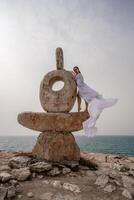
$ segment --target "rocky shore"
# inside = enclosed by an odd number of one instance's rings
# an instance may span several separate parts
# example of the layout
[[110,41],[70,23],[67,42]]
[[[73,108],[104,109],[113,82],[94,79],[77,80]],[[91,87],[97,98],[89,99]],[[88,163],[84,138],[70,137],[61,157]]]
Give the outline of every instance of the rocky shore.
[[34,158],[30,152],[14,152],[0,151],[0,200],[12,199],[17,200],[17,199],[26,200],[30,199],[35,200],[119,200],[134,199],[134,157],[130,157],[118,155],[105,154],[99,153],[93,153],[81,152],[80,158],[80,162],[74,161],[65,161],[64,163],[52,162],[54,163],[48,162]]

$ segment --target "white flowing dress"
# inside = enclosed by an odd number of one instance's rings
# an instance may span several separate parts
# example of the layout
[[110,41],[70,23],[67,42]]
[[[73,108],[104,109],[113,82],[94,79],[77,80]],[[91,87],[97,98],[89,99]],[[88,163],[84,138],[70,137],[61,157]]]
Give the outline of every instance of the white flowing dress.
[[87,85],[84,81],[83,77],[81,73],[78,73],[75,77],[75,79],[77,84],[78,90],[80,97],[84,99],[88,104],[88,111],[90,116],[87,120],[83,122],[83,128],[86,135],[90,137],[94,136],[97,131],[97,128],[95,127],[96,123],[96,121],[105,107],[106,108],[113,106],[117,101],[118,100],[114,98],[104,99],[102,95],[101,95],[96,91]]

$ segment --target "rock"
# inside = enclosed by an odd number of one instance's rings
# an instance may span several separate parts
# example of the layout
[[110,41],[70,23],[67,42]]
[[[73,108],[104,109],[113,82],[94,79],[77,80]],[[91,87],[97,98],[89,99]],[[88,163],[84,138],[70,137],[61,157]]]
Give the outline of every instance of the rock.
[[5,200],[5,198],[7,194],[7,188],[3,187],[0,187],[0,200]]
[[22,195],[18,194],[20,195],[17,195],[17,198],[20,199],[22,198]]
[[43,180],[42,184],[43,183],[48,185],[49,183],[50,185],[50,180]]
[[88,166],[80,165],[79,166],[79,170],[83,170],[88,171],[89,169],[89,167]]
[[0,175],[0,182],[6,182],[12,179],[12,175],[6,172],[1,172]]
[[111,178],[110,182],[116,184],[117,186],[121,186],[121,183],[119,181],[112,179]]
[[97,170],[98,169],[98,165],[87,156],[87,154],[81,153],[80,155],[80,159],[79,163],[82,165],[87,166],[91,169],[93,170]]
[[31,175],[31,173],[29,169],[30,168],[24,167],[26,168],[14,169],[12,171],[12,175],[19,181],[24,181],[28,179]]
[[19,169],[20,168],[27,167],[31,160],[32,159],[26,156],[16,156],[18,157],[14,157],[9,160],[8,165],[9,167]]
[[129,187],[130,189],[134,187],[134,179],[131,177],[126,176],[122,176],[122,180],[124,187],[128,189]]
[[103,187],[108,183],[109,179],[109,177],[108,176],[103,174],[104,175],[100,175],[96,180],[95,184],[100,186]]
[[113,169],[117,169],[118,171],[125,172],[129,171],[129,167],[123,164],[118,163],[114,163],[113,168]]
[[43,179],[44,176],[42,175],[38,175],[37,178],[39,179]]
[[64,189],[77,193],[81,192],[80,191],[80,189],[77,185],[68,183],[64,183],[63,185],[63,189]]
[[11,168],[7,165],[1,165],[0,168],[0,172],[5,171],[6,172],[10,172],[11,170]]
[[74,160],[78,161],[80,157],[80,150],[77,144],[76,144],[74,136],[69,132],[62,132],[49,131],[42,133],[39,135],[38,140],[33,150],[33,155],[37,157],[38,158],[45,159],[49,161],[62,161],[67,160],[71,161]]
[[48,193],[44,193],[41,195],[39,197],[40,200],[52,200],[52,198],[53,194],[50,192],[46,192]]
[[35,196],[34,195],[33,192],[28,192],[27,195],[27,197],[31,198]]
[[70,177],[77,177],[78,176],[75,172],[71,172],[67,175]]
[[8,188],[7,197],[8,198],[12,198],[16,196],[16,188],[13,186],[12,186]]
[[30,165],[30,170],[33,172],[38,172],[38,173],[47,171],[51,169],[52,169],[52,165],[50,163],[43,161],[41,162],[37,162],[33,164]]
[[56,188],[62,188],[62,184],[61,181],[57,180],[54,180],[50,182],[51,185]]
[[61,174],[61,172],[58,167],[54,167],[53,169],[47,172],[47,175],[53,176],[57,176],[57,175]]
[[62,174],[65,174],[63,175],[70,173],[71,171],[71,169],[66,167],[65,166],[62,170]]
[[130,193],[127,189],[124,189],[123,193],[122,191],[122,195],[129,199],[132,199],[132,195]]
[[90,153],[86,152],[81,152],[81,155],[80,156],[86,159],[94,162],[98,164],[99,163],[105,163],[107,159],[107,154],[101,153],[92,153],[94,152]]
[[110,192],[110,193],[116,190],[116,187],[113,185],[107,185],[104,189],[105,192]]
[[88,117],[89,119],[89,113],[87,112],[80,112],[62,113],[41,113],[27,112],[23,112],[25,113],[20,113],[18,116],[18,122],[22,125],[33,130],[35,130],[41,132],[51,131],[55,132],[55,131],[59,132],[63,131],[70,132],[81,130],[82,130],[82,124]]
[[134,177],[134,171],[130,170],[129,173],[130,176]]
[[73,170],[78,169],[79,165],[79,163],[80,162],[76,161],[71,160],[73,161],[69,160],[71,161],[64,160],[63,163],[65,165]]
[[96,174],[93,172],[95,171],[87,170],[85,174],[85,176],[91,180],[95,181],[96,179]]
[[18,185],[18,181],[16,180],[10,180],[10,182],[12,185],[13,186],[17,186]]

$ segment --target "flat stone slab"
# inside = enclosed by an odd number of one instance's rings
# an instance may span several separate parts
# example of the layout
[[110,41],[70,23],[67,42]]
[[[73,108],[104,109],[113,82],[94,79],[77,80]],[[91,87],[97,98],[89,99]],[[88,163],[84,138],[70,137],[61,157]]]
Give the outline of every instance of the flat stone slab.
[[23,112],[18,115],[18,122],[22,125],[30,129],[42,132],[47,131],[70,131],[70,132],[82,130],[83,128],[82,126],[82,122],[89,118],[89,113],[87,112],[80,112],[62,113],[49,113],[27,112]]

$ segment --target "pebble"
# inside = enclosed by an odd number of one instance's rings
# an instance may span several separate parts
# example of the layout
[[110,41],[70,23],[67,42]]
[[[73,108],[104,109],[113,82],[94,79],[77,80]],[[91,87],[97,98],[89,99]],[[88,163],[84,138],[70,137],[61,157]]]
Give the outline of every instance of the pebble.
[[27,195],[27,197],[31,198],[35,196],[34,195],[33,192],[28,192]]
[[110,192],[110,193],[116,190],[116,187],[113,185],[107,185],[104,189],[105,192]]
[[50,182],[53,187],[58,188],[62,188],[62,184],[61,181],[57,180],[52,181]]
[[132,196],[130,192],[126,189],[124,189],[124,192],[123,190],[122,195],[129,199],[132,199]]
[[20,195],[17,195],[17,198],[20,199],[22,198],[22,195],[18,194]]
[[74,192],[79,193],[80,191],[80,189],[77,185],[68,183],[64,183],[63,185],[63,189],[64,189]]
[[109,179],[110,178],[106,175],[103,174],[99,176],[96,180],[95,184],[100,186],[103,187],[108,183]]

